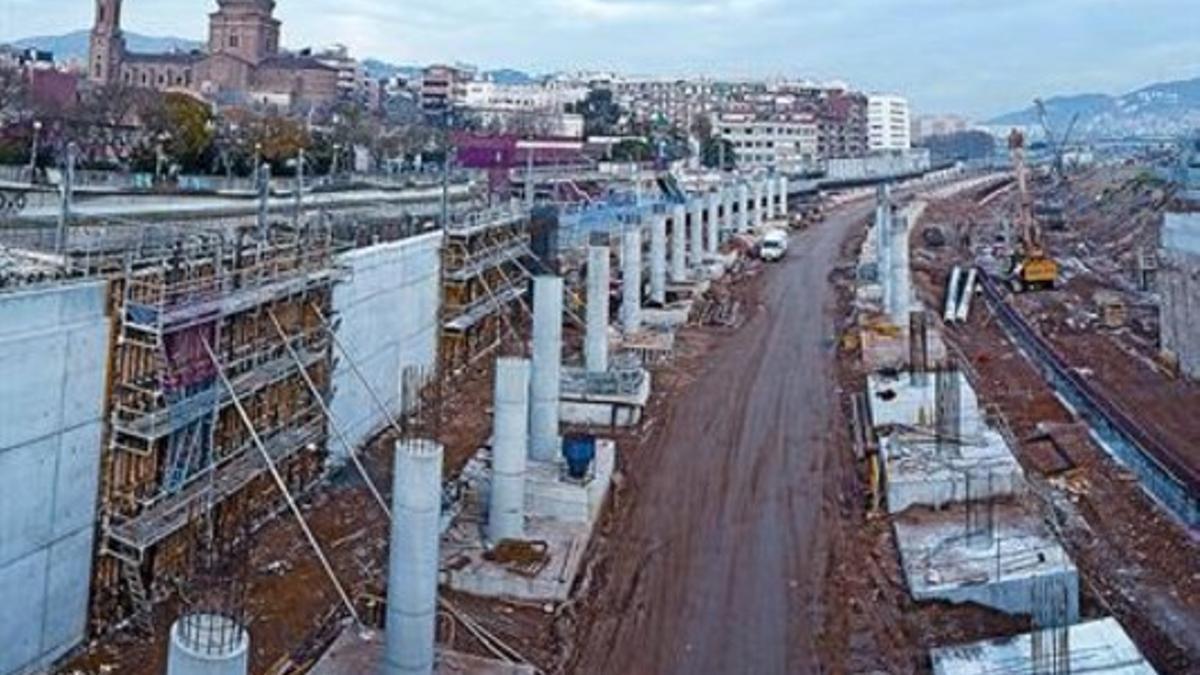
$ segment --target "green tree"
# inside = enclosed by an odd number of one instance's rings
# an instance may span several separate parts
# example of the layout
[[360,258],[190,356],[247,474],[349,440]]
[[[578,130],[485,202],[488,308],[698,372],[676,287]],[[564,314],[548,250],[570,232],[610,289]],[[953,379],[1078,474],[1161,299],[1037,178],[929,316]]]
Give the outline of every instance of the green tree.
[[186,172],[194,172],[206,169],[211,165],[215,127],[209,106],[189,95],[178,93],[168,93],[149,102],[142,114],[144,127],[149,135],[147,141],[156,145],[160,142],[169,162],[177,164]]
[[647,162],[655,159],[655,150],[651,143],[643,139],[627,139],[619,142],[613,148],[611,154],[613,160],[619,162]]
[[572,107],[574,112],[583,116],[584,120],[585,134],[589,136],[610,136],[616,134],[623,114],[621,107],[615,100],[611,90],[605,89],[595,89],[590,91],[585,100]]

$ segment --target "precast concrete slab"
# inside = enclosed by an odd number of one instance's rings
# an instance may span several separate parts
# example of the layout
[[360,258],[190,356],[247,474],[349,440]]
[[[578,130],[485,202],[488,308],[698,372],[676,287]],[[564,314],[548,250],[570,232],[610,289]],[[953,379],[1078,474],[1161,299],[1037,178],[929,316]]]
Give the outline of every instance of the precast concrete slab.
[[[379,672],[384,648],[384,638],[381,632],[373,630],[363,630],[352,624],[345,627],[335,641],[309,672],[312,675],[360,675]],[[513,664],[460,653],[444,649],[438,649],[434,671],[440,675],[534,675],[538,670],[527,664]]]
[[[1071,626],[1066,629],[1065,653],[1055,664],[1069,664],[1069,668],[1058,672],[1085,673],[1100,675],[1156,675],[1156,671],[1145,658],[1118,622],[1112,617]],[[934,675],[993,675],[999,673],[1026,673],[1051,672],[1046,668],[1039,667],[1040,662],[1055,659],[1048,646],[1036,654],[1034,646],[1034,633],[997,639],[966,645],[934,649],[930,652]]]
[[575,425],[598,427],[630,427],[640,423],[643,411],[650,397],[652,382],[651,374],[644,369],[630,375],[636,380],[628,391],[606,386],[593,386],[594,380],[583,370],[575,368],[564,368],[560,410],[560,418],[563,423]]
[[[932,429],[937,416],[937,378],[934,373],[927,373],[915,378],[904,372],[877,372],[867,376],[867,391],[872,423],[875,428],[882,431],[892,427]],[[959,419],[959,435],[966,439],[979,439],[986,429],[985,418],[974,389],[964,374],[957,373],[959,398],[957,407]]]
[[694,302],[689,301],[676,303],[666,308],[656,309],[643,309],[643,323],[647,328],[672,331],[677,330],[688,323]]
[[974,532],[968,532],[969,515],[965,505],[955,505],[941,511],[911,509],[892,518],[904,575],[912,597],[917,601],[942,601],[957,604],[973,603],[1013,615],[1033,615],[1042,588],[1054,588],[1065,594],[1065,622],[1074,624],[1079,618],[1079,576],[1075,565],[1041,519],[1010,503],[980,501],[976,506]]
[[623,336],[620,346],[622,350],[635,354],[646,365],[668,363],[674,356],[675,332],[666,330],[644,330],[634,334]]
[[896,514],[914,506],[940,508],[948,504],[1019,494],[1025,486],[1023,470],[1002,435],[986,428],[979,437],[963,443],[939,443],[931,435],[915,433],[898,433],[880,438],[880,446],[888,511]]
[[[588,544],[611,485],[615,461],[615,442],[598,439],[596,446],[596,458],[587,478],[581,481],[569,479],[561,462],[529,462],[526,479],[526,541],[545,545],[545,563],[537,566],[511,566],[487,560],[482,530],[475,518],[459,518],[442,540],[442,567],[445,584],[454,590],[480,596],[542,602],[561,602],[568,599],[575,580],[582,567]],[[488,450],[483,450],[464,468],[463,479],[470,492],[484,504],[489,487]],[[478,511],[467,507],[466,513]]]

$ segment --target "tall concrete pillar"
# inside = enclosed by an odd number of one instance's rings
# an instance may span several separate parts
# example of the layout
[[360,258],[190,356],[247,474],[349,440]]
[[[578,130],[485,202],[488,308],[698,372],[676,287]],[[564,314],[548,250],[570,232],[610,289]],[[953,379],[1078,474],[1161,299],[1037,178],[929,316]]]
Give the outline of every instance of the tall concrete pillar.
[[623,275],[622,328],[628,334],[637,332],[641,327],[642,255],[642,236],[640,224],[627,225],[623,233]]
[[703,231],[704,201],[702,197],[695,197],[690,200],[690,215],[689,258],[691,267],[698,268],[704,265],[703,244]]
[[589,248],[588,261],[585,352],[585,359],[587,370],[593,373],[606,373],[609,368],[608,339],[610,304],[610,289],[611,275],[609,246],[591,245]]
[[395,446],[387,602],[386,639],[383,670],[386,675],[428,675],[433,672],[435,661],[435,637],[442,485],[443,447],[432,440],[401,440]]
[[179,618],[171,628],[168,652],[167,675],[247,675],[249,663],[249,633],[231,618],[215,614],[192,614]]
[[721,200],[723,215],[721,219],[721,229],[724,231],[730,231],[736,228],[733,214],[734,190],[728,186],[722,185],[719,193]]
[[665,214],[655,214],[651,215],[651,276],[650,293],[651,301],[660,306],[665,305],[666,301],[667,269],[667,220]]
[[780,218],[786,218],[789,214],[789,206],[788,177],[785,175],[779,175],[777,179],[778,186],[778,190],[780,197],[778,211]]
[[508,539],[519,540],[524,538],[525,475],[528,443],[530,362],[520,358],[498,358],[495,365],[493,446],[492,451],[493,475],[489,501],[489,538],[494,543]]
[[753,197],[754,209],[752,212],[754,226],[760,228],[765,224],[763,203],[764,189],[764,180],[760,178],[754,181],[753,188]]
[[529,429],[530,438],[529,455],[531,460],[545,462],[555,462],[561,451],[561,438],[559,432],[559,415],[561,376],[562,344],[563,280],[555,276],[539,276],[534,281],[533,354],[531,370],[531,397]]
[[745,232],[749,230],[751,226],[749,215],[750,189],[748,184],[744,182],[740,182],[737,186],[736,191],[736,197],[738,212],[736,216],[736,228],[738,232]]
[[721,198],[719,192],[712,192],[707,195],[708,213],[708,224],[706,232],[706,237],[705,248],[708,255],[713,256],[717,254],[719,247],[719,230]]
[[683,283],[687,281],[686,254],[686,207],[682,205],[675,205],[672,210],[671,215],[670,248],[670,276],[672,281],[676,283]]

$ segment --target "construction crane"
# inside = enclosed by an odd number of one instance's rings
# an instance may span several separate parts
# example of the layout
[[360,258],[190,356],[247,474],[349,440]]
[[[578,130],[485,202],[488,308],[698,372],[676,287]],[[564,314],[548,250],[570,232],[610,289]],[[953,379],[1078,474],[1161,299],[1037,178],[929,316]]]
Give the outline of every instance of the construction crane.
[[1040,98],[1034,100],[1041,125],[1045,133],[1047,144],[1053,156],[1050,174],[1050,194],[1045,196],[1035,207],[1035,217],[1049,229],[1059,230],[1066,229],[1067,223],[1066,213],[1067,199],[1070,189],[1070,184],[1067,176],[1065,156],[1070,139],[1079,119],[1078,112],[1073,116],[1065,132],[1060,139],[1051,128],[1045,104]]
[[1044,131],[1047,143],[1053,155],[1053,170],[1057,180],[1065,183],[1067,179],[1066,175],[1065,156],[1069,142],[1080,117],[1078,111],[1072,118],[1061,138],[1056,135],[1050,125],[1047,111],[1044,101],[1039,98],[1034,101],[1040,123]]
[[1017,222],[1020,232],[1020,242],[1013,250],[1010,282],[1015,292],[1038,289],[1053,288],[1057,281],[1059,270],[1058,263],[1047,254],[1042,239],[1041,229],[1034,217],[1032,196],[1029,183],[1029,170],[1026,160],[1025,137],[1021,131],[1014,129],[1009,136],[1009,147],[1019,192],[1019,205]]

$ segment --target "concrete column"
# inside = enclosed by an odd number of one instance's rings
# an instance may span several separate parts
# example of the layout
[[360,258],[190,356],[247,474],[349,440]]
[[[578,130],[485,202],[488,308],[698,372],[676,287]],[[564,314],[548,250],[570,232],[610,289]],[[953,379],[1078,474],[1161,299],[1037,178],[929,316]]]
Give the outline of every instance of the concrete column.
[[719,192],[708,193],[707,199],[708,203],[708,212],[709,218],[706,233],[706,239],[705,248],[707,253],[711,256],[715,256],[719,248],[719,232],[721,196]]
[[778,191],[780,195],[780,201],[778,209],[779,217],[786,218],[789,214],[789,207],[788,202],[789,198],[788,185],[788,178],[785,174],[777,177]]
[[676,283],[685,283],[688,279],[686,265],[686,207],[682,205],[675,205],[671,213],[670,250],[670,276],[672,281]]
[[608,246],[589,246],[587,288],[585,360],[588,372],[603,373],[609,370],[608,338],[610,305],[610,290],[611,276],[610,251]]
[[193,614],[179,618],[171,627],[166,675],[247,675],[249,663],[249,633],[231,618],[214,614]]
[[721,229],[725,231],[729,231],[734,229],[733,205],[733,192],[732,188],[722,185],[720,192],[722,207],[724,214],[721,220]]
[[495,365],[493,442],[492,449],[493,475],[489,503],[489,538],[493,544],[507,539],[520,540],[524,538],[524,513],[526,464],[528,441],[530,364],[528,360],[517,358],[498,358]]
[[386,641],[383,672],[387,675],[428,675],[433,672],[435,660],[435,637],[442,485],[443,446],[431,440],[401,440],[395,446],[387,602]]
[[765,181],[761,178],[755,180],[753,187],[753,199],[754,203],[753,220],[755,227],[761,228],[765,223],[763,203]]
[[765,217],[767,221],[773,221],[777,218],[775,204],[776,181],[774,175],[769,175],[765,181],[765,198],[766,204]]
[[665,214],[653,214],[651,222],[651,287],[650,294],[652,302],[660,306],[665,305],[666,301],[667,269],[667,226]]
[[622,326],[626,334],[634,333],[641,329],[642,237],[640,224],[627,225],[623,233],[623,279]]
[[690,267],[699,268],[704,264],[703,245],[703,229],[704,201],[702,197],[696,197],[690,200],[691,223],[690,221],[689,252]]
[[736,199],[738,211],[736,218],[736,230],[739,232],[747,232],[750,228],[749,210],[750,192],[748,184],[743,182],[738,184],[736,191]]
[[563,280],[558,276],[540,276],[534,279],[533,352],[531,371],[531,398],[529,431],[530,437],[529,456],[533,461],[556,462],[561,452],[561,438],[559,434],[559,414],[561,379],[563,296]]

